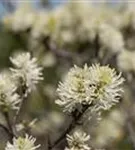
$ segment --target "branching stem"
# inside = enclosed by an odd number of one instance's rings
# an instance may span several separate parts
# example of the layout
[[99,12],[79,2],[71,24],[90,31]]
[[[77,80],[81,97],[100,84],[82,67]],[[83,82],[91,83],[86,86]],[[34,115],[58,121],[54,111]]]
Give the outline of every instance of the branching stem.
[[88,105],[87,105],[83,107],[83,111],[79,113],[76,117],[74,117],[71,123],[68,127],[61,135],[50,147],[49,145],[49,150],[53,150],[51,149],[55,148],[55,146],[57,146],[60,142],[66,138],[66,135],[70,133],[75,127],[77,123],[82,117],[86,111],[87,111],[90,106]]

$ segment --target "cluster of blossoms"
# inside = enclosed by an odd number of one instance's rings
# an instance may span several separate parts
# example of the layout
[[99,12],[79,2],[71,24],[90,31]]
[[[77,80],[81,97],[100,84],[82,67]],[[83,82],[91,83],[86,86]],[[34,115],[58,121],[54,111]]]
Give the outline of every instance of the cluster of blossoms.
[[102,46],[104,48],[111,51],[112,53],[116,53],[123,50],[124,48],[124,42],[123,37],[119,30],[116,29],[111,26],[106,24],[102,24],[99,29],[99,39]]
[[[67,139],[68,147],[65,148],[65,150],[93,150],[93,148],[92,147],[88,145],[90,139],[90,135],[86,134],[84,131],[77,129],[79,130],[74,131],[72,135],[67,135]],[[95,149],[94,147],[94,150],[102,150],[100,149]]]
[[20,101],[19,95],[16,92],[17,87],[16,87],[15,83],[14,83],[12,78],[10,77],[8,72],[4,72],[0,74],[0,105],[3,111],[7,111],[11,109],[15,109],[19,108],[17,106]]
[[113,105],[118,102],[120,97],[123,90],[122,90],[121,86],[124,81],[125,80],[121,77],[121,73],[117,75],[115,69],[112,69],[108,66],[101,66],[98,64],[88,67],[86,64],[83,69],[76,66],[75,66],[71,69],[65,78],[63,83],[60,82],[60,83],[57,90],[59,98],[56,102],[56,103],[62,107],[63,107],[64,111],[71,112],[72,112],[76,109],[80,109],[82,105],[92,105],[96,109],[104,109],[104,110],[108,109]]
[[68,145],[70,147],[67,148],[66,146],[65,150],[90,150],[92,149],[88,146],[87,142],[89,141],[90,137],[89,135],[88,135],[84,132],[80,130],[76,131],[72,134],[74,135],[67,135],[67,139]]
[[56,102],[57,104],[64,107],[64,111],[68,111],[71,112],[78,106],[76,105],[83,104],[90,104],[91,102],[91,93],[89,84],[90,78],[90,71],[87,65],[85,65],[84,68],[80,68],[76,66],[73,67],[75,68],[71,68],[66,77],[64,81],[64,83],[60,82],[57,90],[59,97],[58,101],[57,99]]
[[[41,80],[43,79],[42,76],[42,72],[41,74],[42,68],[37,66],[37,59],[33,57],[32,59],[30,53],[26,52],[22,52],[17,54],[13,57],[10,58],[11,61],[14,67],[15,68],[10,68],[10,71],[6,71],[1,73],[0,76],[0,103],[1,111],[6,113],[11,110],[16,110],[20,108],[19,104],[23,99],[23,98],[27,96],[28,92],[30,92],[34,89],[36,84]],[[6,146],[5,150],[36,150],[41,146],[39,145],[35,146],[35,143],[36,139],[26,134],[27,135],[23,138],[24,137],[13,138],[13,142],[12,144],[8,142]]]
[[[9,16],[4,17],[3,22],[4,26],[9,30],[19,33],[26,32],[29,28],[30,44],[31,46],[33,40],[34,41],[39,41],[32,44],[35,45],[35,43],[40,43],[39,45],[41,45],[42,40],[40,40],[50,36],[51,41],[56,44],[57,47],[60,48],[73,50],[78,49],[78,42],[80,45],[83,44],[88,43],[92,45],[96,38],[96,35],[99,35],[101,44],[100,46],[103,47],[105,46],[108,50],[114,52],[114,53],[122,49],[123,49],[124,43],[123,36],[119,29],[114,25],[112,24],[117,24],[119,23],[115,23],[119,19],[111,19],[118,15],[111,10],[106,7],[100,6],[100,5],[95,7],[95,6],[89,3],[69,3],[64,6],[61,6],[56,9],[50,11],[41,11],[37,12],[31,8],[27,6],[24,6],[17,9],[14,13],[9,15]],[[24,15],[25,13],[25,19],[23,19],[22,14]],[[64,22],[62,21],[65,20]]]
[[[4,19],[4,22],[8,25],[6,26],[14,32],[24,32],[30,28],[31,28],[31,27],[34,23],[36,19],[36,12],[28,6],[25,5],[25,7],[21,7],[21,6],[12,14],[8,15],[8,17]],[[25,15],[25,20],[24,18]]]
[[[135,46],[134,42],[135,18],[134,4],[131,5],[130,3],[124,4],[114,10],[109,8],[108,9],[108,5],[99,5],[95,7],[92,3],[68,3],[53,10],[49,11],[37,11],[26,5],[23,5],[23,7],[20,7],[13,13],[3,17],[3,24],[6,29],[11,31],[15,33],[23,35],[22,33],[27,33],[29,37],[28,46],[30,50],[39,49],[47,49],[44,43],[45,39],[49,37],[50,43],[55,45],[57,49],[63,50],[78,51],[85,49],[86,51],[90,49],[91,56],[93,56],[94,51],[96,50],[94,45],[98,36],[98,42],[97,42],[99,49],[99,54],[102,59],[104,59],[104,55],[108,54],[110,58],[110,56],[114,56],[119,53],[121,55],[118,59],[118,67],[124,68],[124,71],[130,70],[132,65],[125,65],[121,59],[125,54],[129,56],[131,49],[134,53]],[[25,13],[25,19],[22,17]],[[85,48],[84,45],[88,45]],[[132,71],[134,68],[132,66]]]
[[[123,59],[123,55],[127,55],[130,56],[130,51],[134,52],[135,48],[135,44],[134,40],[135,38],[134,34],[135,28],[135,5],[128,2],[120,5],[120,7],[113,9],[109,8],[108,5],[100,5],[96,6],[91,3],[72,3],[72,2],[60,6],[53,10],[49,11],[37,11],[26,5],[23,5],[23,7],[19,7],[15,12],[3,17],[3,24],[6,29],[12,31],[13,33],[17,33],[17,35],[24,35],[21,33],[26,33],[29,37],[28,46],[30,50],[43,49],[49,49],[45,45],[44,41],[49,38],[50,43],[55,45],[57,49],[63,50],[78,51],[86,50],[86,51],[90,49],[89,53],[94,54],[96,49],[95,44],[98,36],[98,42],[97,42],[99,49],[99,54],[102,60],[104,59],[104,55],[108,54],[110,58],[110,56],[116,56],[116,54],[121,53],[118,59],[118,67],[119,67],[127,71],[130,70],[131,66],[123,63],[121,63]],[[25,14],[25,20],[23,17]],[[132,71],[134,68],[132,66]],[[86,45],[86,47],[83,46]]]
[[[31,57],[30,53],[23,52],[25,53],[22,53],[10,58],[11,62],[12,62],[15,68],[10,68],[11,72],[6,71],[1,73],[0,76],[0,106],[2,107],[3,111],[7,111],[11,109],[18,109],[18,104],[19,104],[21,100],[21,96],[23,95],[27,96],[25,95],[32,90],[38,82],[38,81],[42,79],[42,77],[41,68],[37,66],[36,59],[37,58],[31,58]],[[24,93],[19,93],[17,92],[19,87],[21,87]]]
[[18,81],[20,80],[22,84],[26,86],[27,90],[27,92],[31,92],[31,90],[35,88],[35,86],[38,82],[39,80],[43,80],[42,73],[42,68],[40,67],[38,67],[37,63],[37,59],[35,58],[31,58],[31,57],[30,53],[26,52],[28,53],[21,53],[18,55],[13,56],[15,57],[10,57],[10,59],[12,63],[14,66],[15,67],[10,69],[12,72],[15,78],[19,80]]
[[[71,113],[77,111],[81,111],[79,112],[83,113],[83,107],[87,105],[90,109],[92,113],[97,112],[101,112],[101,110],[107,110],[111,108],[114,105],[119,102],[119,100],[123,91],[122,85],[124,81],[124,79],[121,74],[116,72],[115,69],[110,68],[107,64],[107,66],[102,66],[98,64],[96,64],[89,67],[86,65],[82,68],[75,66],[71,68],[67,75],[65,77],[63,82],[60,82],[57,90],[59,99],[55,101],[57,102],[56,103],[62,107],[65,112]],[[64,150],[91,150],[92,148],[87,143],[90,138],[90,136],[80,130],[75,132],[74,131],[73,135],[67,135],[68,148],[67,146]],[[89,111],[89,109],[88,110],[88,111],[83,114],[88,115],[87,119],[92,116]],[[82,123],[85,125],[85,122]]]
[[14,138],[13,140],[13,144],[12,144],[8,142],[6,147],[5,150],[37,150],[40,146],[41,145],[36,145],[35,147],[35,144],[36,138],[33,137],[26,134],[25,137]]

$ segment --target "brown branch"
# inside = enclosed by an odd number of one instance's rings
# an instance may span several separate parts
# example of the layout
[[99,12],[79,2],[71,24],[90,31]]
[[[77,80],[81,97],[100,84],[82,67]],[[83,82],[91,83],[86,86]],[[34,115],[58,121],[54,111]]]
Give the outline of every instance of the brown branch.
[[[17,132],[16,127],[15,127],[17,123],[19,118],[22,111],[27,97],[26,96],[27,88],[25,84],[21,83],[22,84],[19,88],[18,86],[17,92],[20,96],[21,98],[21,102],[20,102],[18,110],[17,110],[15,115],[13,119],[13,129],[16,136],[17,136]],[[20,82],[22,82],[21,79]]]
[[85,105],[83,108],[82,113],[81,111],[78,115],[74,116],[74,118],[69,126],[62,134],[50,147],[49,145],[49,150],[51,150],[56,146],[63,140],[67,137],[65,136],[70,133],[75,127],[78,122],[82,117],[86,111],[87,111],[90,106],[89,105]]
[[23,110],[26,99],[26,97],[23,97],[21,102],[20,103],[19,108],[16,113],[13,119],[13,129],[14,133],[16,136],[17,138],[18,134],[18,133],[16,129],[16,124],[20,121],[18,121],[20,117],[20,115]]
[[8,112],[4,112],[4,115],[7,122],[8,127],[11,132],[12,133],[13,133],[12,124],[11,124]]
[[75,53],[66,51],[64,50],[58,50],[54,44],[50,44],[50,50],[57,56],[66,58],[71,59],[74,57]]
[[0,128],[1,128],[8,134],[10,138],[10,141],[11,143],[14,136],[6,126],[2,124],[0,124]]
[[0,126],[7,132],[10,138],[10,142],[12,143],[13,141],[13,137],[16,137],[16,133],[15,135],[12,124],[10,120],[9,113],[7,112],[3,112],[3,114],[5,118],[7,123],[7,127],[5,127],[5,126],[1,124]]
[[25,102],[26,98],[24,97],[23,97],[21,102],[20,103],[19,108],[16,113],[14,119],[14,123],[15,125],[17,121],[21,112],[23,108],[23,106]]
[[49,37],[48,37],[43,40],[44,46],[57,56],[60,57],[62,57],[66,59],[71,59],[71,60],[78,55],[75,54],[77,53],[70,52],[63,49],[61,49],[59,50],[55,44],[50,41]]

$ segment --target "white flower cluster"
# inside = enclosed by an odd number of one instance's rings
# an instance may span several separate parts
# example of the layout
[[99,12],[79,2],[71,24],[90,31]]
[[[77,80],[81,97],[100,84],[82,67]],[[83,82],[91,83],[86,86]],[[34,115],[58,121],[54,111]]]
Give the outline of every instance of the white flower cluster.
[[[10,59],[13,64],[15,68],[10,68],[11,72],[7,71],[4,72],[4,71],[0,73],[0,104],[2,111],[5,111],[14,110],[18,109],[18,105],[21,101],[22,94],[24,94],[24,96],[34,88],[35,88],[35,84],[37,84],[39,80],[44,79],[40,76],[42,76],[41,69],[42,71],[42,68],[37,66],[36,59],[37,58],[31,58],[31,57],[30,53],[29,53],[23,52],[25,53],[22,53],[10,58]],[[21,87],[23,92],[26,92],[24,93],[19,93],[17,92],[19,87]],[[24,90],[26,91],[23,91]]]
[[65,150],[90,150],[91,149],[88,145],[87,143],[90,138],[91,137],[84,132],[80,130],[76,131],[72,134],[74,135],[67,135],[67,140],[69,148],[68,146],[68,149],[66,146]]
[[93,102],[97,108],[98,109],[102,108],[103,109],[108,109],[113,105],[118,102],[119,102],[119,98],[120,98],[123,91],[123,89],[121,87],[124,81],[124,79],[125,78],[121,77],[121,73],[117,74],[115,70],[116,69],[112,69],[108,66],[101,66],[97,64],[98,65],[93,65],[89,68],[90,70],[90,79],[91,77],[90,84],[91,88],[93,91],[91,98]]
[[17,88],[13,80],[10,76],[9,73],[5,72],[4,72],[0,74],[0,106],[2,107],[3,111],[7,111],[11,109],[18,109],[18,106],[17,106],[20,101],[19,95],[16,92],[16,88]]
[[36,150],[41,146],[39,145],[35,146],[35,144],[36,138],[33,137],[26,134],[25,138],[22,137],[16,138],[13,139],[13,144],[12,144],[8,142],[6,147],[5,150]]
[[37,84],[39,80],[42,80],[43,79],[42,74],[42,68],[37,66],[37,59],[35,58],[31,58],[31,57],[30,53],[26,52],[18,54],[13,57],[10,57],[10,59],[12,63],[14,66],[14,68],[9,69],[12,71],[14,78],[19,79],[17,80],[21,79],[22,81],[26,86],[28,92],[32,92],[30,91],[35,88],[35,84]]
[[56,102],[57,104],[64,107],[64,111],[68,111],[71,112],[80,104],[90,104],[91,102],[91,93],[92,95],[89,84],[90,78],[90,71],[87,65],[85,65],[84,68],[80,68],[76,66],[73,67],[75,68],[71,68],[64,81],[64,83],[62,83],[60,82],[57,90],[59,98]]
[[99,39],[102,46],[104,48],[108,50],[112,50],[110,51],[116,53],[123,50],[124,48],[124,40],[122,34],[121,35],[120,31],[117,30],[111,26],[106,24],[102,24],[99,28]]
[[63,107],[63,110],[67,112],[71,112],[75,110],[76,109],[80,110],[79,109],[83,104],[88,105],[92,104],[93,107],[99,110],[100,109],[108,109],[113,105],[118,102],[122,92],[123,92],[121,86],[124,81],[125,80],[121,77],[121,73],[117,75],[115,69],[112,69],[108,66],[101,66],[98,64],[89,67],[86,65],[82,68],[76,66],[72,68],[71,68],[69,72],[65,78],[64,82],[59,84],[57,91],[59,98],[56,102],[56,103],[62,107]]
[[[20,33],[25,32],[30,28],[29,37],[30,35],[29,42],[30,47],[34,47],[38,46],[39,47],[43,44],[41,39],[48,37],[50,37],[51,42],[54,42],[58,48],[69,49],[71,50],[78,49],[77,45],[88,43],[92,44],[95,40],[97,33],[100,38],[100,47],[108,49],[111,53],[116,53],[120,51],[125,47],[129,50],[130,45],[133,45],[135,49],[134,37],[125,35],[125,31],[129,28],[134,31],[135,29],[135,10],[134,12],[135,5],[129,3],[125,5],[127,7],[119,7],[119,9],[111,9],[106,5],[99,5],[95,7],[94,5],[87,3],[69,3],[61,6],[56,9],[49,11],[39,11],[33,10],[30,6],[24,5],[18,8],[14,13],[4,16],[3,21],[4,27],[16,33]],[[130,39],[134,40],[130,43]],[[124,35],[127,38],[123,38]],[[22,17],[25,16],[25,19]],[[125,46],[128,45],[128,47]]]
[[[14,32],[22,33],[22,31],[27,31],[27,29],[30,29],[30,38],[29,44],[31,45],[33,40],[38,40],[33,43],[33,47],[37,41],[37,45],[41,45],[42,38],[50,37],[51,41],[55,43],[59,48],[75,49],[78,44],[91,43],[95,40],[97,34],[101,35],[100,36],[101,47],[105,47],[104,46],[114,53],[123,49],[124,43],[121,31],[113,24],[123,24],[117,26],[123,26],[124,23],[117,21],[123,19],[119,14],[114,12],[106,6],[104,7],[100,5],[95,7],[95,6],[89,3],[88,4],[84,3],[68,3],[67,5],[61,6],[56,9],[49,11],[42,11],[36,12],[31,8],[27,6],[19,7],[16,12],[8,16],[4,17],[3,22],[4,26],[8,29]],[[121,17],[117,19],[115,16],[117,16]],[[25,19],[23,19],[23,15],[25,15]]]
[[[13,14],[10,14],[4,18],[3,22],[4,20],[4,23],[8,26],[6,27],[10,29],[14,32],[23,32],[30,28],[34,23],[36,19],[36,12],[31,9],[30,6],[26,5],[23,5],[23,7],[20,6]],[[25,15],[25,20],[24,18]]]

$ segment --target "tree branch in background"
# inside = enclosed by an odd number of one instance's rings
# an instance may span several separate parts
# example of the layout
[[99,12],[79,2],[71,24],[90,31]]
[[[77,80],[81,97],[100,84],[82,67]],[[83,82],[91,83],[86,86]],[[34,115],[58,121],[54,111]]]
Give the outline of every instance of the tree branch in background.
[[56,56],[65,58],[66,59],[73,59],[74,56],[75,58],[75,53],[63,50],[58,50],[55,44],[50,42],[50,40],[51,39],[48,38],[44,39],[44,44],[47,49],[53,52]]

